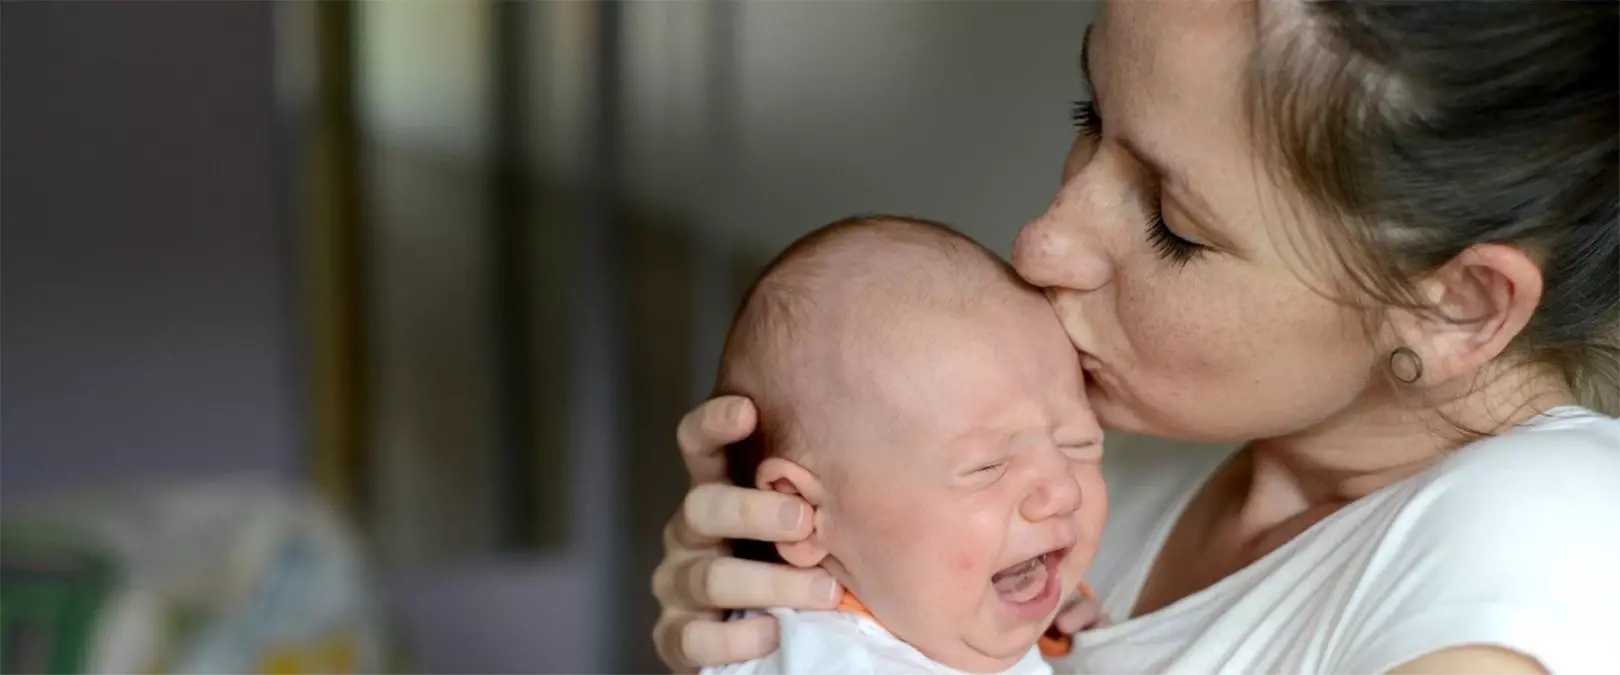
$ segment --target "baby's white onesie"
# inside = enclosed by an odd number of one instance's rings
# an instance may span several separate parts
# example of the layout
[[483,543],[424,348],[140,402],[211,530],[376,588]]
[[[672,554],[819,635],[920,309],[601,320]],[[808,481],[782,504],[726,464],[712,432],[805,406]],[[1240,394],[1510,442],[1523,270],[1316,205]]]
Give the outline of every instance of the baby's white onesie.
[[[773,609],[768,612],[777,618],[780,628],[780,645],[774,652],[760,659],[721,667],[703,669],[703,675],[893,675],[899,673],[920,673],[956,675],[962,672],[931,660],[912,646],[898,639],[870,618],[846,611],[798,611],[790,609]],[[1027,655],[1002,675],[1051,675],[1052,671],[1036,646],[1032,646]]]

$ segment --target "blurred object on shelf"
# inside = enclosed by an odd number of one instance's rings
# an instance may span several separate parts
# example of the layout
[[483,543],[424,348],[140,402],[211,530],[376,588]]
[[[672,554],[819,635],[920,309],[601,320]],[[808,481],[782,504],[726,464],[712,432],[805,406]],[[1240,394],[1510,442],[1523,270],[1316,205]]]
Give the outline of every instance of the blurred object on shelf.
[[0,547],[0,673],[356,673],[395,670],[385,622],[355,541],[325,505],[311,496],[268,483],[226,480],[179,485],[152,484],[88,492],[7,506]]

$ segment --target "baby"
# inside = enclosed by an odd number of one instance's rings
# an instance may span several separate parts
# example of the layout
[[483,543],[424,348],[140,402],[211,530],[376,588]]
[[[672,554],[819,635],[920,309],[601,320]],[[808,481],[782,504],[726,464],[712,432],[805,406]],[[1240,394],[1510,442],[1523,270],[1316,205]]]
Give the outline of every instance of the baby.
[[718,393],[750,396],[760,412],[756,435],[728,449],[728,464],[736,483],[798,495],[816,508],[813,532],[805,541],[776,544],[737,542],[738,554],[827,569],[847,590],[839,611],[769,610],[780,622],[780,648],[765,659],[705,671],[726,674],[781,673],[1009,672],[1050,673],[1037,644],[1063,602],[1078,591],[1104,523],[1107,502],[1100,472],[1101,432],[1086,401],[1077,353],[1041,292],[1025,283],[991,251],[938,223],[892,217],[860,217],[832,223],[798,240],[773,261],[746,297],[728,336],[718,379]]

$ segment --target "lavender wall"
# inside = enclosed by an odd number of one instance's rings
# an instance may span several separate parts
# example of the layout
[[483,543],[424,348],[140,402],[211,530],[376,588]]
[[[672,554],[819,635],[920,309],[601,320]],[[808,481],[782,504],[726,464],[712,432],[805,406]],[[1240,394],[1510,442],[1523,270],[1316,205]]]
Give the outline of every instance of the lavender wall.
[[0,448],[4,448],[0,488],[8,498],[86,482],[157,473],[201,474],[252,471],[290,477],[298,464],[291,361],[292,345],[283,203],[276,193],[271,4],[263,3],[6,3],[0,30],[1,193],[0,378]]

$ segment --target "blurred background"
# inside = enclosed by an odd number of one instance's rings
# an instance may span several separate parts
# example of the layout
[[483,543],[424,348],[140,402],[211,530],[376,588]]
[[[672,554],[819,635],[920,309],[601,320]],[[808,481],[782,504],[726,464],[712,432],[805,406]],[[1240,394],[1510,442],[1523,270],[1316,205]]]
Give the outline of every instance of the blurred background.
[[445,2],[4,2],[0,19],[3,321],[0,482],[7,518],[0,656],[6,672],[233,672],[661,672],[648,636],[657,608],[647,590],[663,527],[687,486],[672,434],[679,415],[706,395],[735,300],[760,264],[803,231],[855,212],[901,212],[949,221],[1006,255],[1018,227],[1049,201],[1070,139],[1069,102],[1084,95],[1076,72],[1080,36],[1098,8],[1091,2]]

